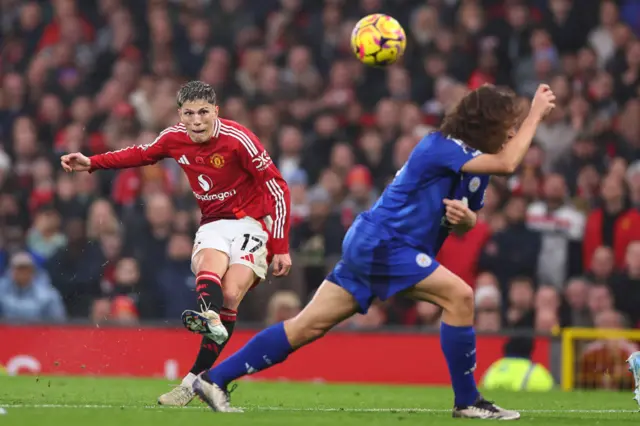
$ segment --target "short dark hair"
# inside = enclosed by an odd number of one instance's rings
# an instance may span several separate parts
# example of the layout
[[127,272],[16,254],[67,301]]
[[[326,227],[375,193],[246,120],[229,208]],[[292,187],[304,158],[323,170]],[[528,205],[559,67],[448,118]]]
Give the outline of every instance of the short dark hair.
[[204,100],[216,106],[216,93],[212,86],[201,81],[193,80],[195,81],[189,81],[180,88],[177,94],[177,104],[180,109],[186,102],[191,102],[197,100]]
[[514,93],[505,89],[500,89],[492,85],[484,85],[467,94],[444,119],[439,129],[445,135],[462,141],[471,147],[485,153],[494,154],[500,151],[507,138],[509,130],[518,124],[522,113]]

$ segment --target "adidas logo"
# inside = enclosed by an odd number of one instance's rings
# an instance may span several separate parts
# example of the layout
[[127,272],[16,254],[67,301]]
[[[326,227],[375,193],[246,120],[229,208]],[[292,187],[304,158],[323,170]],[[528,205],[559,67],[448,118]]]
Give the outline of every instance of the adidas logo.
[[183,155],[179,158],[178,163],[181,164],[186,165],[190,165],[190,163],[187,158],[186,155]]
[[254,263],[254,257],[251,253],[246,255],[242,257],[241,256],[241,260],[248,261],[246,262]]
[[245,368],[247,372],[247,374],[251,375],[252,374],[256,373],[257,371],[256,369],[247,363],[245,363]]

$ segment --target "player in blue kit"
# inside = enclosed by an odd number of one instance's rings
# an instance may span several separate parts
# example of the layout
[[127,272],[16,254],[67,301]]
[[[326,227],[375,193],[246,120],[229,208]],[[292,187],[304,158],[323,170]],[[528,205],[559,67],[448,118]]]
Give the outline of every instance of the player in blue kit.
[[520,418],[519,412],[504,409],[484,399],[478,392],[473,374],[476,362],[473,291],[464,281],[437,262],[435,258],[449,232],[464,233],[476,225],[476,211],[483,207],[483,194],[491,174],[508,174],[514,171],[526,153],[539,123],[554,106],[555,97],[547,85],[540,85],[527,115],[516,134],[515,128],[521,117],[515,96],[491,86],[484,86],[467,94],[445,119],[439,131],[425,136],[374,206],[357,217],[344,239],[342,258],[319,288],[314,297],[297,317],[264,329],[232,356],[198,378],[193,385],[193,391],[215,411],[228,412],[241,411],[230,406],[227,387],[231,381],[282,362],[295,350],[321,337],[337,324],[356,313],[365,313],[375,298],[386,299],[397,294],[439,305],[443,310],[440,334],[441,346],[449,368],[455,398],[453,417],[510,420]]

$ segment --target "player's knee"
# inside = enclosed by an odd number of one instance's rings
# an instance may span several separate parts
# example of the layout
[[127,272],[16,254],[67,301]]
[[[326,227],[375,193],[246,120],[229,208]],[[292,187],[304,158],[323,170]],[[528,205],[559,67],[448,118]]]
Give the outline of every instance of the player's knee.
[[202,271],[214,272],[221,276],[223,276],[228,267],[228,258],[226,254],[214,249],[202,249],[193,255],[191,261],[192,265],[192,269],[196,274]]
[[230,309],[236,309],[239,305],[243,298],[245,293],[242,287],[243,286],[231,284],[229,285],[223,286],[223,292],[224,306]]
[[314,341],[324,336],[329,331],[331,327],[320,322],[316,321],[310,321],[302,315],[299,315],[289,320],[285,321],[285,329],[290,342],[294,348],[299,347]]
[[472,288],[461,280],[452,286],[450,295],[451,305],[450,310],[458,316],[465,317],[472,317],[474,309],[474,294]]
[[222,289],[224,302],[224,306],[230,309],[236,309],[255,280],[255,274],[251,269],[243,265],[233,264],[225,274],[222,281]]

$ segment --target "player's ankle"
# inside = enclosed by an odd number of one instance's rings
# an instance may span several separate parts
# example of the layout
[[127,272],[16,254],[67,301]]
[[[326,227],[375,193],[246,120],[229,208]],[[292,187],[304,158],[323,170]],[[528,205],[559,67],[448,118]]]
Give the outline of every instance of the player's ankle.
[[197,377],[197,375],[192,372],[189,372],[183,379],[181,383],[182,386],[185,386],[190,388]]

